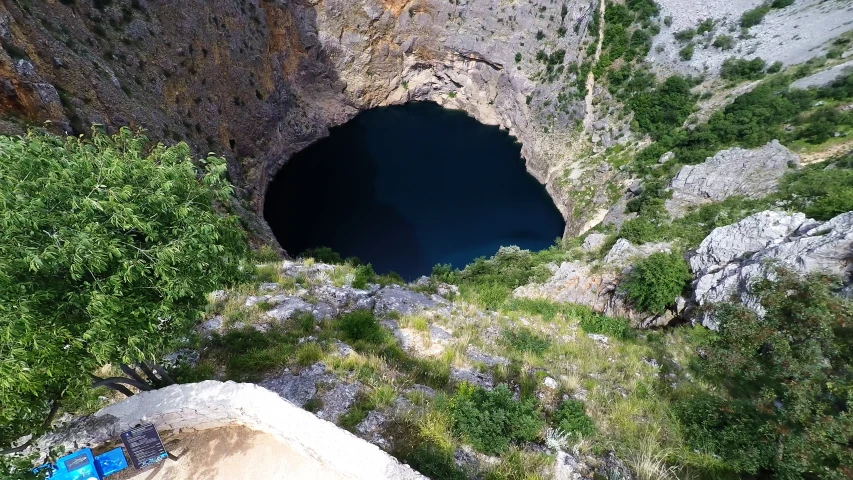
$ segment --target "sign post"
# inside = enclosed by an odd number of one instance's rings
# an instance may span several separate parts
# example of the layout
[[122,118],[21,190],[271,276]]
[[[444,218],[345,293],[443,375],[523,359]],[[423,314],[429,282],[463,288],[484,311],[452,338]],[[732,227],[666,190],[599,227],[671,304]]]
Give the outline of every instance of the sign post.
[[121,438],[133,464],[136,469],[140,469],[157,463],[162,460],[167,458],[168,454],[156,429],[153,424],[145,424],[127,431],[121,434]]

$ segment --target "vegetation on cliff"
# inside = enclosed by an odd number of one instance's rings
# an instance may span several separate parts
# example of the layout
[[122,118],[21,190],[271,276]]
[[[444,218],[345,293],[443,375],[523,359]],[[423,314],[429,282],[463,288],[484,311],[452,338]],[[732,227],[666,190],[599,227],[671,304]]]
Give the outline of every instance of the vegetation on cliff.
[[853,306],[834,293],[837,279],[815,276],[804,278],[779,269],[777,281],[762,281],[753,288],[766,312],[762,317],[740,305],[720,305],[715,312],[721,329],[700,346],[701,357],[694,358],[692,369],[701,380],[718,387],[712,390],[684,392],[676,404],[675,413],[684,427],[687,440],[692,448],[719,456],[728,468],[740,473],[766,478],[793,479],[811,478],[832,479],[848,478],[853,468],[853,453],[849,443],[853,435],[853,420],[849,412],[853,385],[849,358],[853,350]]
[[33,131],[22,137],[0,137],[0,359],[0,445],[4,447],[27,433],[39,434],[50,411],[77,402],[92,380],[90,375],[106,364],[155,359],[166,345],[189,330],[205,306],[207,293],[242,277],[241,266],[247,250],[245,234],[234,217],[216,211],[228,204],[231,193],[224,160],[213,156],[194,162],[186,145],[151,145],[145,137],[125,129],[112,137],[94,130],[90,139],[54,137]]

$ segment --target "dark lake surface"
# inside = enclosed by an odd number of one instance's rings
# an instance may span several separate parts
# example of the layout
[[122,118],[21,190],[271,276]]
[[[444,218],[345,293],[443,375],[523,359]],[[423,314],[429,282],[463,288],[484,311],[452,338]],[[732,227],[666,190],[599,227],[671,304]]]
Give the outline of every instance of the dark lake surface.
[[446,110],[433,103],[413,103],[365,111],[346,124],[331,130],[331,135],[295,155],[280,171],[269,187],[263,213],[281,245],[293,256],[311,247],[328,246],[345,257],[354,256],[372,264],[377,273],[397,272],[408,280],[429,274],[435,264],[448,263],[460,269],[478,256],[492,256],[500,246],[514,245],[533,250],[547,248],[563,233],[564,221],[542,185],[526,172],[518,143],[503,130],[481,124],[462,112]]

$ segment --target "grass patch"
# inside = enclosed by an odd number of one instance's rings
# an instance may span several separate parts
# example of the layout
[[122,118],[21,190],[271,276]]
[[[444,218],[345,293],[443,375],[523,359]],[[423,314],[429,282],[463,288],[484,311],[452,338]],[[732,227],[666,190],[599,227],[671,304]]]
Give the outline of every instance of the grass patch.
[[534,333],[531,329],[524,327],[514,330],[505,330],[503,333],[503,343],[512,350],[519,353],[530,353],[541,357],[551,346],[551,342],[546,338]]
[[615,317],[610,317],[602,315],[591,315],[581,319],[579,325],[585,332],[590,333],[602,334],[611,337],[622,340],[628,339],[632,337],[633,331],[630,326],[630,322],[627,319]]

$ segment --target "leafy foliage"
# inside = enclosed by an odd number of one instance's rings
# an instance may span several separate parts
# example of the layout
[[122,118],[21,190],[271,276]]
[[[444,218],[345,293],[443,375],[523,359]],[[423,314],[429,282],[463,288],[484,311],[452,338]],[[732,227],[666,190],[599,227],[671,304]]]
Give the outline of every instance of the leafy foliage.
[[584,404],[581,400],[569,399],[562,402],[554,415],[552,424],[566,433],[572,435],[582,437],[588,437],[594,434],[596,430],[593,420],[586,414]]
[[381,343],[385,336],[385,333],[382,328],[376,321],[372,312],[368,310],[357,310],[343,315],[336,320],[336,325],[342,334],[343,338],[351,342],[362,341],[370,343]]
[[658,88],[653,91],[642,92],[629,99],[628,103],[635,114],[635,118],[641,129],[656,138],[663,136],[673,129],[681,126],[692,111],[696,101],[695,97],[691,92],[692,82],[683,77],[673,75],[665,80]]
[[451,280],[458,280],[463,291],[472,294],[476,300],[488,308],[495,309],[504,303],[512,290],[531,281],[541,281],[549,277],[549,271],[545,265],[552,255],[552,250],[547,250],[533,254],[529,251],[520,249],[516,247],[503,247],[490,260],[483,257],[477,259],[457,274],[452,274],[440,266],[438,273]]
[[757,25],[761,23],[765,15],[769,12],[770,8],[766,5],[763,5],[747,11],[741,16],[740,23],[741,27],[745,28],[749,28],[753,26]]
[[849,411],[853,390],[853,376],[849,361],[853,350],[853,305],[833,293],[835,279],[819,276],[803,278],[781,269],[776,271],[777,282],[763,281],[752,288],[767,313],[761,318],[740,305],[720,305],[713,313],[720,326],[719,333],[700,347],[704,354],[694,367],[700,377],[723,387],[723,391],[692,396],[679,402],[675,412],[683,425],[691,446],[721,456],[734,470],[766,478],[794,479],[809,478],[834,479],[848,478],[853,464],[850,440],[853,436],[853,419]]
[[53,402],[75,395],[87,387],[90,372],[107,363],[151,359],[172,339],[184,335],[200,314],[208,292],[241,278],[239,267],[248,250],[244,234],[234,217],[216,213],[215,204],[227,205],[233,189],[227,182],[225,160],[211,156],[194,164],[186,144],[150,147],[145,137],[123,129],[113,137],[95,131],[91,140],[58,137],[32,132],[23,137],[0,137],[0,359],[0,445],[36,429]]
[[716,48],[723,50],[730,50],[734,47],[735,43],[735,39],[733,37],[726,35],[722,34],[717,36],[714,40],[712,45]]
[[300,256],[304,258],[312,258],[318,262],[330,264],[343,264],[344,262],[340,254],[336,252],[329,247],[316,247],[314,248],[310,248],[304,251]]
[[502,452],[509,446],[510,442],[529,441],[535,439],[543,425],[536,407],[535,397],[516,401],[506,384],[498,385],[494,390],[489,391],[462,383],[450,403],[450,409],[454,431],[466,438],[477,451],[492,455]]
[[738,58],[729,58],[724,61],[721,68],[720,75],[722,78],[736,81],[741,80],[749,80],[761,78],[764,74],[765,69],[767,65],[765,61],[760,58],[756,58],[749,60]]
[[779,196],[783,198],[790,198],[793,206],[810,217],[820,220],[827,220],[844,212],[853,211],[853,154],[849,154],[826,164],[813,164],[788,174],[782,179]]
[[682,256],[676,253],[661,253],[653,254],[637,263],[621,285],[628,298],[637,308],[650,313],[658,314],[663,313],[667,306],[672,304],[677,296],[681,293],[687,282],[691,277],[686,263]]

